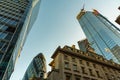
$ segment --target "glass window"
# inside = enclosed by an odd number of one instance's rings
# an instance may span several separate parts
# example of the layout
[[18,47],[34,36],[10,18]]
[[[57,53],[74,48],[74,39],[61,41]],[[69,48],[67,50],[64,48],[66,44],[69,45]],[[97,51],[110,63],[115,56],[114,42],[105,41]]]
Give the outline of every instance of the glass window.
[[93,64],[93,67],[96,68],[96,64]]
[[83,80],[89,80],[91,79],[87,77],[83,77]]
[[6,49],[8,45],[9,44],[5,43],[2,48],[1,50],[4,52]]
[[66,60],[70,60],[69,59],[67,55],[64,55],[64,59]]
[[91,76],[94,76],[92,70],[93,69],[89,69],[89,72]]
[[66,75],[66,79],[64,80],[71,80],[71,76],[70,75]]
[[76,77],[75,80],[80,80],[80,77]]
[[65,66],[64,64],[65,68],[69,68],[69,63],[67,62],[65,62]]
[[76,62],[75,58],[72,58],[72,61],[75,62]]
[[87,66],[90,66],[89,62],[86,62]]
[[8,34],[5,38],[7,40],[11,40],[12,34]]
[[0,39],[4,39],[7,35],[9,33],[0,32]]
[[100,75],[100,72],[98,71],[96,71],[98,77],[102,77]]
[[4,31],[9,27],[1,24],[0,25],[0,29]]
[[81,67],[82,71],[83,74],[87,74],[87,69],[86,71],[85,67]]
[[0,42],[0,48],[2,48],[5,42],[1,41]]
[[78,61],[80,62],[78,63],[83,64],[83,61],[81,60]]
[[73,70],[77,70],[77,65],[73,65]]

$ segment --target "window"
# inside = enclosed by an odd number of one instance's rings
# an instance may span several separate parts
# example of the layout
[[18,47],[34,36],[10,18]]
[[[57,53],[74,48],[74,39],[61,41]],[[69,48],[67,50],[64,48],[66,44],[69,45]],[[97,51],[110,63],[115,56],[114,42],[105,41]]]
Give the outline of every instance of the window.
[[105,74],[108,79],[109,77],[107,73],[106,72]]
[[98,80],[96,79],[90,79],[93,80]]
[[77,65],[73,65],[73,70],[77,70]]
[[106,68],[104,67],[101,68],[105,71],[106,71]]
[[94,76],[92,70],[93,69],[89,69],[89,72],[91,76]]
[[81,67],[82,71],[83,74],[87,74],[85,68],[86,67]]
[[70,60],[69,59],[67,55],[64,55],[64,59],[66,60]]
[[15,32],[15,28],[11,27],[9,27],[5,30],[8,32],[14,33]]
[[64,80],[71,80],[71,76],[70,75],[66,75],[66,79]]
[[101,77],[99,71],[96,71],[98,77]]
[[86,62],[87,66],[90,66],[89,62]]
[[117,77],[117,80],[120,80],[120,77]]
[[0,39],[4,39],[7,35],[9,33],[6,33],[0,32]]
[[64,67],[67,68],[69,68],[69,63],[67,62],[66,61]]
[[7,43],[5,44],[4,44],[1,50],[4,52],[6,49],[8,45]]
[[9,27],[1,24],[0,25],[0,29],[4,31],[5,30]]
[[72,61],[75,62],[76,62],[75,58],[72,58]]
[[115,79],[114,75],[111,75],[111,79],[114,80],[115,80]]
[[87,77],[83,77],[83,80],[89,80],[91,79]]
[[80,77],[76,77],[75,80],[80,80]]
[[2,48],[5,43],[4,41],[0,41],[0,48]]
[[96,68],[96,64],[93,64],[93,67]]
[[80,62],[78,63],[83,64],[83,61],[81,60],[78,61]]
[[12,36],[12,34],[8,34],[5,38],[6,40],[10,40]]

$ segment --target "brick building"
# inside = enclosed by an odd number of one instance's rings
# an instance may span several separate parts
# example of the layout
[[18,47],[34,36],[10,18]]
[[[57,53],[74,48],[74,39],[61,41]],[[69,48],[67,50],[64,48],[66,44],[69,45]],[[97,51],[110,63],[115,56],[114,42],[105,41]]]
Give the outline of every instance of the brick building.
[[105,59],[101,56],[97,54],[93,51],[90,51],[92,50],[86,52],[86,53],[82,51],[75,48],[75,46],[70,47],[68,46],[64,46],[63,48],[59,47],[56,50],[52,56],[52,61],[49,65],[51,66],[51,70],[52,71],[48,72],[48,80],[120,80],[120,65],[119,65],[115,63],[111,60],[107,60]]

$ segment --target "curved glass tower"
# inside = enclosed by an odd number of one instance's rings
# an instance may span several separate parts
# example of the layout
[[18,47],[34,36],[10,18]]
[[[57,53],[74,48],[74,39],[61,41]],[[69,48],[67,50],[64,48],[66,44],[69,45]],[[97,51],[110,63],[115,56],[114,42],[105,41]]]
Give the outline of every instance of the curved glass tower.
[[95,49],[96,53],[100,53],[99,54],[104,56],[105,58],[109,60],[111,59],[115,61],[116,62],[120,63],[120,29],[118,28],[114,25],[107,19],[97,11],[95,9],[93,12],[89,11],[81,10],[80,14],[77,17],[78,20],[88,40],[91,46]]
[[46,61],[43,54],[41,53],[39,54],[35,57],[34,58],[31,62],[26,71],[22,80],[29,80],[33,77],[36,77],[40,79],[40,80],[44,80],[45,75],[46,71]]
[[10,77],[14,69],[14,67],[16,60],[20,54],[21,51],[23,46],[26,39],[26,37],[30,30],[34,22],[37,17],[37,16],[39,9],[40,4],[40,0],[0,0],[0,80],[9,80]]

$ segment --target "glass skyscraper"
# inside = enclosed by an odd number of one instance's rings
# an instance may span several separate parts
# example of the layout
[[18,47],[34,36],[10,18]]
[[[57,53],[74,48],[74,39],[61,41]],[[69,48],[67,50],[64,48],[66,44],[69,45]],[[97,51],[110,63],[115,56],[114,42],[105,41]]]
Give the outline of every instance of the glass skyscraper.
[[14,67],[16,60],[20,54],[21,51],[23,46],[26,39],[26,37],[30,30],[34,22],[37,17],[37,16],[39,9],[40,4],[40,0],[0,0],[0,80],[9,80],[9,79],[11,75],[14,70]]
[[89,42],[91,47],[95,49],[95,52],[101,54],[99,55],[103,55],[106,59],[110,60],[111,59],[115,61],[116,62],[120,63],[120,29],[118,28],[114,25],[107,19],[96,10],[92,11],[94,12],[82,10],[81,11],[77,17],[78,20],[87,38]]
[[44,80],[45,75],[46,71],[46,61],[43,54],[41,53],[39,54],[35,57],[33,59],[27,69],[22,80],[29,80],[33,77],[36,77],[40,79],[40,80]]

